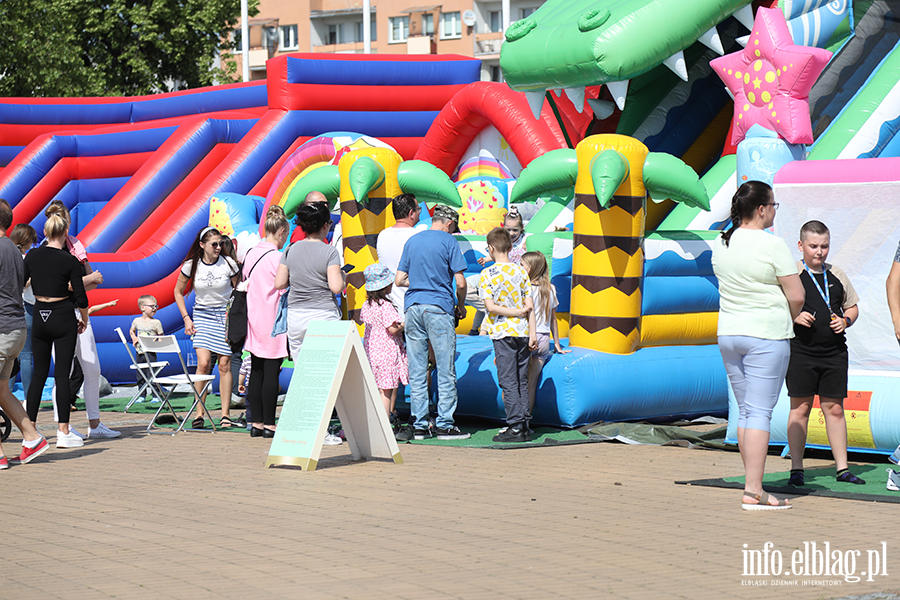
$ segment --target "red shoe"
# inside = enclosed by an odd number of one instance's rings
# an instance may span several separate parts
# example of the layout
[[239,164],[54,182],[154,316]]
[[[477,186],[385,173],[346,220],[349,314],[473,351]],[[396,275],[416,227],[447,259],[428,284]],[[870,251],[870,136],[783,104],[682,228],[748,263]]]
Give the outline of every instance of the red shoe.
[[39,456],[49,449],[49,445],[46,439],[42,438],[39,444],[34,448],[29,448],[23,445],[21,455],[16,458],[12,458],[9,462],[14,465],[21,465],[26,464],[35,458]]
[[4,470],[9,468],[9,464],[8,459],[4,456],[0,458],[0,470]]

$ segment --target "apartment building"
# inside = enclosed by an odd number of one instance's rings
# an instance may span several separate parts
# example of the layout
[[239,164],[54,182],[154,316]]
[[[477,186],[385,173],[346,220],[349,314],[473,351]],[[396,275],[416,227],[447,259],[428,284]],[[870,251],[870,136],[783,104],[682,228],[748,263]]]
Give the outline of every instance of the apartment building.
[[[381,54],[457,54],[482,59],[482,80],[502,81],[499,63],[500,46],[503,40],[503,9],[501,1],[446,0],[441,4],[414,6],[410,4],[424,0],[371,0],[371,52]],[[259,15],[249,19],[249,68],[251,80],[266,78],[265,61],[277,55],[294,52],[364,53],[363,9],[362,0],[260,0]],[[526,17],[536,10],[545,0],[510,0],[508,22]],[[224,60],[235,60],[241,73],[240,31],[235,31],[236,55]]]

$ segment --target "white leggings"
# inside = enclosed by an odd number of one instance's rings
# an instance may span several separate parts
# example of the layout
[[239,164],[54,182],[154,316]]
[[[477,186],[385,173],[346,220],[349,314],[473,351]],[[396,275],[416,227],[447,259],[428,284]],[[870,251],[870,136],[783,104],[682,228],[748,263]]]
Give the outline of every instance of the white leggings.
[[770,430],[771,413],[778,399],[784,380],[790,357],[790,340],[769,340],[745,336],[718,336],[718,344],[726,371],[739,407],[738,427],[766,431]]
[[[88,420],[100,419],[99,401],[100,367],[97,348],[91,324],[89,320],[87,329],[77,336],[76,349],[76,354],[84,374],[83,390]],[[54,384],[53,393],[54,419],[58,421],[56,402],[56,388]]]

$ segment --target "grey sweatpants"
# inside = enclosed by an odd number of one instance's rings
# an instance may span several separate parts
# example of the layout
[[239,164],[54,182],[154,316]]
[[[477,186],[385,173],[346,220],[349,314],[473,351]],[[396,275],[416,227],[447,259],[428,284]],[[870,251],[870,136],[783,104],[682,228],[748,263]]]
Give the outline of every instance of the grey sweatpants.
[[528,369],[531,352],[528,347],[528,337],[506,337],[493,341],[499,385],[503,393],[507,424],[511,427],[522,425],[527,426],[531,418],[528,408]]

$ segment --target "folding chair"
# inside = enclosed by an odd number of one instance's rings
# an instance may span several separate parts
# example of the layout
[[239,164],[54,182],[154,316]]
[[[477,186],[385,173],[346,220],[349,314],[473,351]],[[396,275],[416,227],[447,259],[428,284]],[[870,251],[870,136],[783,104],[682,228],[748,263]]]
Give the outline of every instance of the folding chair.
[[124,346],[132,362],[130,369],[136,371],[142,381],[135,393],[124,409],[124,413],[136,402],[141,399],[148,388],[153,397],[161,401],[164,395],[163,390],[153,383],[152,379],[158,375],[162,369],[169,365],[168,361],[160,361],[150,362],[146,359],[146,355],[142,355],[145,359],[140,362],[132,351],[132,345],[128,343],[121,328],[117,327],[115,330]]
[[[163,399],[159,408],[147,428],[147,433],[164,433],[174,435],[181,431],[209,431],[204,429],[185,428],[185,424],[190,420],[191,416],[198,405],[202,408],[203,413],[212,425],[212,432],[216,431],[215,424],[203,400],[203,396],[210,390],[214,375],[190,374],[184,361],[178,341],[174,335],[158,336],[138,335],[139,340],[145,352],[153,352],[158,354],[177,354],[184,374],[162,377],[156,376],[152,378],[152,383],[161,386],[172,386]],[[183,420],[178,418],[169,400],[176,386],[182,384],[189,384],[195,399]],[[168,409],[180,424],[174,432],[166,431],[155,431],[151,430],[157,418],[164,408]],[[194,383],[204,383],[202,391],[198,392]]]

